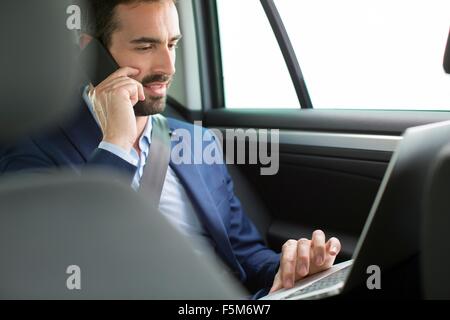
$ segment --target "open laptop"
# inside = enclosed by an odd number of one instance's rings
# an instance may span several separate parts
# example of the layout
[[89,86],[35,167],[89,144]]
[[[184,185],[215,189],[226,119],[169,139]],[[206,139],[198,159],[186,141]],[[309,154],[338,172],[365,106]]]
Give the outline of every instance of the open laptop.
[[394,154],[388,167],[361,235],[352,260],[338,264],[326,271],[311,276],[297,282],[294,288],[281,290],[262,298],[261,300],[285,300],[318,299],[347,292],[354,288],[363,286],[371,275],[367,271],[368,267],[377,266],[381,272],[381,278],[384,273],[412,258],[419,253],[420,227],[422,216],[424,192],[429,171],[434,159],[441,149],[450,143],[450,121],[442,122],[408,129],[405,133],[403,139]]

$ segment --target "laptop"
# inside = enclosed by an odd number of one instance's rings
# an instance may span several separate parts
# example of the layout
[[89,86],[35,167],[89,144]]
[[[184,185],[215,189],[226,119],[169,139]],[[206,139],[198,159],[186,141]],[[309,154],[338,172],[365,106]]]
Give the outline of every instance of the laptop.
[[419,254],[420,238],[420,226],[422,218],[423,196],[427,182],[428,174],[434,159],[442,148],[449,144],[450,138],[450,121],[447,121],[408,129],[393,156],[385,174],[359,240],[354,254],[351,260],[338,264],[323,272],[308,277],[297,282],[292,289],[283,289],[264,297],[260,300],[286,300],[319,299],[345,293],[355,288],[365,287],[370,274],[367,269],[373,266],[379,268],[382,280],[383,274],[412,259]]

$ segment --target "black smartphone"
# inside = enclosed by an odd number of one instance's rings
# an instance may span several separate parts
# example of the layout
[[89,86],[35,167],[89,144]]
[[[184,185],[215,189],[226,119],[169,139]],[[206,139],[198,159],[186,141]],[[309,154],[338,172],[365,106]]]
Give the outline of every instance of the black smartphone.
[[[79,57],[79,61],[86,74],[86,75],[93,85],[96,87],[115,71],[119,69],[118,65],[110,53],[98,39],[93,38],[90,42],[81,52]],[[138,107],[143,101],[138,101],[134,108],[135,110],[143,109]]]

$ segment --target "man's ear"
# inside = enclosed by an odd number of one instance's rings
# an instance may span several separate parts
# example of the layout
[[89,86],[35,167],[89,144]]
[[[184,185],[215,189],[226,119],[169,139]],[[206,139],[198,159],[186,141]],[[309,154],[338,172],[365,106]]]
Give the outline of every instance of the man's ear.
[[81,33],[80,37],[79,38],[79,45],[82,51],[89,43],[90,43],[93,38],[93,37],[85,33]]

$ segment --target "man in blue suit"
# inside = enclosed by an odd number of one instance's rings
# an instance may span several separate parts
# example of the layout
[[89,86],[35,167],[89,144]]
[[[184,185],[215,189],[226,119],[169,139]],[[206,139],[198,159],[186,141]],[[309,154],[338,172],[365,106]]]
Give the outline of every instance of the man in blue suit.
[[[92,0],[91,13],[96,22],[86,26],[80,40],[81,48],[85,47],[94,37],[100,40],[121,67],[96,87],[86,85],[80,94],[81,101],[78,115],[68,123],[38,136],[32,137],[12,147],[7,147],[0,161],[0,172],[14,172],[26,170],[38,171],[58,167],[68,167],[80,172],[86,167],[107,167],[124,174],[133,188],[138,189],[151,145],[152,117],[164,110],[167,90],[175,73],[175,52],[177,44],[181,37],[177,11],[174,0]],[[247,218],[233,190],[233,184],[224,164],[176,164],[171,160],[165,180],[159,210],[175,227],[188,236],[198,245],[199,251],[214,251],[240,280],[244,284],[251,288],[278,290],[292,287],[296,280],[331,267],[340,249],[340,241],[333,237],[327,241],[322,231],[315,231],[311,239],[290,240],[283,246],[281,255],[266,247],[252,222]],[[174,132],[183,129],[194,137],[195,126],[168,118],[170,129]],[[172,147],[179,143],[189,143],[186,141],[173,139]],[[143,102],[134,108],[138,101]]]

